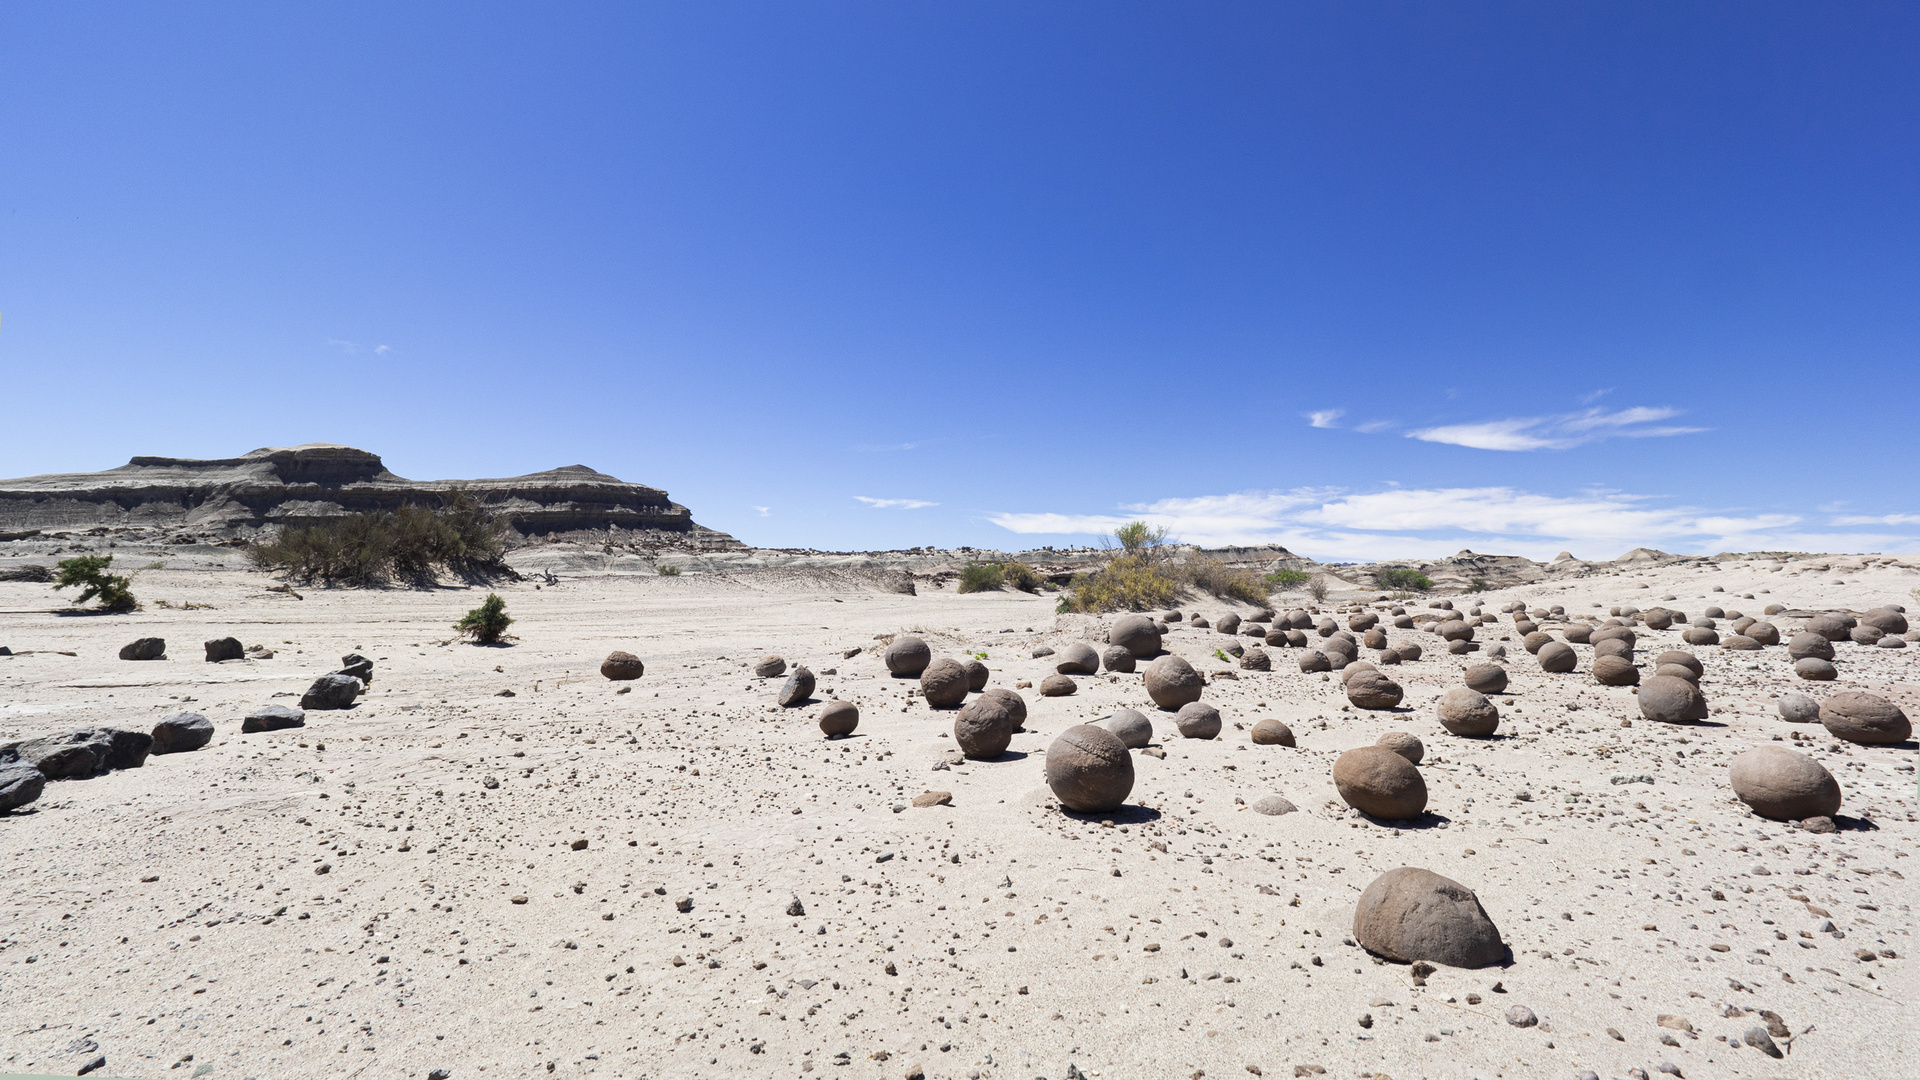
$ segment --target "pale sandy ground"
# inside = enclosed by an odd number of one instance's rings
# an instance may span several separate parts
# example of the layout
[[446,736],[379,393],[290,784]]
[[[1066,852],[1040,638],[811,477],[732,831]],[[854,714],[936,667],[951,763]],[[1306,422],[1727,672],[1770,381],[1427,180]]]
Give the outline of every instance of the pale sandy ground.
[[[1045,796],[1041,759],[1052,735],[1123,705],[1151,708],[1136,677],[1082,677],[1077,697],[1028,700],[1032,718],[1008,759],[938,770],[952,725],[883,673],[873,636],[916,627],[945,655],[985,651],[997,686],[1049,673],[1031,649],[1077,639],[1046,597],[822,591],[783,573],[739,580],[588,578],[504,587],[519,641],[502,649],[448,643],[450,622],[480,598],[473,590],[264,593],[267,577],[229,570],[142,574],[144,598],[214,605],[106,618],[57,617],[46,585],[0,584],[0,645],[50,651],[0,660],[0,739],[106,724],[136,726],[186,707],[217,722],[214,745],[87,781],[53,783],[31,810],[0,819],[6,897],[0,956],[0,1070],[66,1073],[101,1052],[111,1076],[228,1077],[504,1075],[904,1077],[916,1062],[932,1077],[1273,1077],[1316,1066],[1332,1077],[1610,1077],[1670,1060],[1689,1078],[1915,1076],[1913,749],[1848,747],[1772,713],[1779,690],[1875,689],[1920,717],[1920,652],[1840,645],[1841,683],[1798,684],[1780,647],[1749,655],[1701,647],[1713,724],[1670,728],[1639,720],[1631,692],[1540,672],[1514,640],[1501,739],[1448,737],[1430,713],[1465,664],[1418,630],[1427,658],[1391,671],[1409,690],[1403,712],[1362,713],[1278,648],[1275,672],[1214,681],[1206,693],[1229,721],[1218,741],[1184,742],[1155,714],[1166,759],[1138,755],[1133,807],[1112,822],[1065,816]],[[1489,612],[1514,597],[1588,613],[1593,603],[1733,608],[1914,606],[1920,576],[1903,567],[1777,571],[1758,563],[1619,574],[1484,596]],[[1422,865],[1474,887],[1516,954],[1506,969],[1440,970],[1425,985],[1348,943],[1354,899],[1379,872]],[[1865,827],[1819,837],[1755,818],[1729,796],[1727,759],[1790,730],[1807,731]],[[1338,804],[1329,776],[1336,753],[1398,728],[1425,739],[1431,817],[1416,828],[1370,823]],[[350,649],[377,660],[373,691],[351,712],[311,713],[305,730],[241,736],[237,720],[259,703],[288,702]],[[821,671],[821,692],[862,706],[857,737],[824,742],[812,708],[773,709],[780,680],[755,680],[746,665],[768,651]],[[1727,1042],[1761,1021],[1727,1005],[1777,1011],[1797,1035],[1783,1062]],[[204,664],[200,641],[227,633],[280,650],[272,661]],[[616,647],[642,655],[649,671],[626,695],[596,671]],[[1209,673],[1220,634],[1183,628],[1168,643]],[[1293,725],[1300,748],[1252,747],[1245,729],[1267,715]],[[148,633],[170,640],[168,662],[120,662],[117,647]],[[1287,795],[1303,812],[1266,818],[1242,806],[1269,792]],[[896,809],[929,788],[953,792],[951,807]],[[1645,632],[1641,664],[1679,637]],[[1503,1019],[1517,1003],[1543,1020],[1524,1030]],[[1660,1013],[1685,1016],[1696,1035],[1656,1026]],[[1862,963],[1859,947],[1899,954]]]

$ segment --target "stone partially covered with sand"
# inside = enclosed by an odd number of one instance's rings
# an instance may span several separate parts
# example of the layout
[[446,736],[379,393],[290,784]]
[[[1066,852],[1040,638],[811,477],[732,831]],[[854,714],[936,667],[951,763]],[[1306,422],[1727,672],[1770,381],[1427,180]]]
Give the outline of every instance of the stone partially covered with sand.
[[1833,815],[1841,806],[1842,796],[1838,782],[1825,767],[1807,755],[1781,746],[1763,745],[1740,753],[1732,760],[1729,772],[1730,783],[1736,796],[1761,816],[1779,820],[1800,820]]
[[1904,742],[1912,736],[1911,722],[1899,707],[1886,698],[1876,694],[1858,691],[1843,691],[1830,696],[1819,706],[1818,719],[1835,737],[1858,744],[1883,745]]
[[1098,672],[1101,660],[1091,645],[1083,642],[1074,642],[1061,647],[1055,655],[1055,670],[1062,674],[1094,674]]
[[1077,684],[1069,675],[1056,673],[1046,676],[1041,682],[1039,688],[1042,697],[1052,697],[1071,696],[1077,692]]
[[1277,719],[1268,718],[1257,721],[1251,730],[1250,739],[1255,745],[1276,745],[1290,747],[1296,746],[1295,738],[1289,727]]
[[1101,727],[1083,724],[1068,728],[1052,742],[1046,754],[1045,775],[1048,786],[1058,800],[1070,810],[1086,813],[1110,812],[1123,805],[1134,784],[1134,765],[1127,748],[1115,734]]
[[1469,970],[1505,963],[1509,953],[1498,931],[1471,889],[1428,870],[1403,866],[1381,875],[1364,890],[1354,909],[1353,938],[1369,952],[1400,963],[1426,962]]
[[1166,710],[1176,710],[1189,703],[1199,700],[1205,687],[1204,680],[1185,659],[1172,653],[1157,658],[1149,664],[1144,679],[1147,692],[1157,706]]
[[1334,762],[1333,777],[1337,791],[1348,804],[1374,817],[1389,820],[1403,820],[1416,817],[1425,809],[1428,795],[1424,781],[1414,765],[1392,750],[1377,746],[1365,746],[1346,751]]
[[1708,703],[1699,688],[1689,681],[1673,676],[1654,675],[1640,686],[1638,696],[1640,711],[1646,719],[1664,723],[1682,723],[1707,719]]

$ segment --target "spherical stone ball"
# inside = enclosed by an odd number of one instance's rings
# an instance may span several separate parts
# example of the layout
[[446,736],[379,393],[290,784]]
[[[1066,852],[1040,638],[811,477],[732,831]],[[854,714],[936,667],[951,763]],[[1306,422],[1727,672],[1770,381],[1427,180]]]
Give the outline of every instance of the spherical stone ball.
[[1394,651],[1399,655],[1402,662],[1409,662],[1418,661],[1424,653],[1419,645],[1411,642],[1405,642],[1394,647]]
[[1377,668],[1370,662],[1358,660],[1350,661],[1346,668],[1342,669],[1342,680],[1343,684],[1363,672],[1377,672]]
[[1483,968],[1507,962],[1510,952],[1472,890],[1456,882],[1424,869],[1402,866],[1380,876],[1363,891],[1354,912],[1353,937],[1367,951],[1390,960],[1404,963],[1425,962],[1466,969]]
[[1850,628],[1849,621],[1833,614],[1827,614],[1814,617],[1806,623],[1805,632],[1819,635],[1829,641],[1841,641],[1846,639]]
[[1734,634],[1721,640],[1720,645],[1726,649],[1736,651],[1759,651],[1762,647],[1758,641],[1744,635]]
[[1838,671],[1832,662],[1816,657],[1809,656],[1794,662],[1794,673],[1805,681],[1832,681],[1837,679]]
[[1040,694],[1046,697],[1069,696],[1074,694],[1077,690],[1077,685],[1072,678],[1064,674],[1057,673],[1048,676],[1043,679],[1039,687]]
[[1589,643],[1597,646],[1600,642],[1608,640],[1619,640],[1624,641],[1630,653],[1633,648],[1637,643],[1637,637],[1632,630],[1623,625],[1608,625],[1593,631],[1589,636]]
[[1411,764],[1418,765],[1424,757],[1424,746],[1418,738],[1409,733],[1396,731],[1385,733],[1379,737],[1375,745],[1385,748],[1403,757]]
[[1761,745],[1736,755],[1730,765],[1729,778],[1735,795],[1760,816],[1776,820],[1797,821],[1812,817],[1830,816],[1838,810],[1842,801],[1841,789],[1830,772],[1812,757],[1781,746]]
[[1268,631],[1266,627],[1258,624],[1249,622],[1244,624],[1240,632],[1242,636],[1260,640],[1264,639]]
[[1593,629],[1591,625],[1584,623],[1571,623],[1564,627],[1562,632],[1566,642],[1580,644],[1589,644]]
[[1241,626],[1241,618],[1236,614],[1230,612],[1220,616],[1214,623],[1214,629],[1220,634],[1236,634]]
[[1728,627],[1737,635],[1744,635],[1747,629],[1756,623],[1758,620],[1747,617],[1733,618]]
[[1128,749],[1135,749],[1145,747],[1151,743],[1153,735],[1152,727],[1147,717],[1136,710],[1123,708],[1117,711],[1106,719],[1105,725],[1107,729],[1115,734]]
[[1204,689],[1205,681],[1184,658],[1171,654],[1158,657],[1150,663],[1143,679],[1150,697],[1159,708],[1173,710],[1199,699]]
[[1525,635],[1522,644],[1527,652],[1537,654],[1540,648],[1555,641],[1551,634],[1536,630]]
[[1691,645],[1702,646],[1718,644],[1720,640],[1719,634],[1712,628],[1693,626],[1683,632],[1682,639]]
[[1137,658],[1147,658],[1156,654],[1162,649],[1162,634],[1152,619],[1139,615],[1125,615],[1116,620],[1108,632],[1108,642],[1112,645],[1125,649]]
[[852,733],[857,728],[859,717],[858,708],[852,703],[840,700],[827,703],[821,710],[818,721],[821,730],[828,738],[844,736]]
[[1244,647],[1236,640],[1230,640],[1222,645],[1216,646],[1217,649],[1237,657],[1244,653]]
[[1796,660],[1811,657],[1830,661],[1835,655],[1831,642],[1822,635],[1811,632],[1802,632],[1790,639],[1787,648],[1789,658]]
[[1904,742],[1911,736],[1912,727],[1904,712],[1890,700],[1877,694],[1857,691],[1843,691],[1830,696],[1820,705],[1819,718],[1828,731],[1838,738],[1858,744],[1883,745]]
[[1324,638],[1332,636],[1339,628],[1336,622],[1330,617],[1323,616],[1314,623],[1314,628],[1318,636]]
[[1271,671],[1271,659],[1268,653],[1257,647],[1246,651],[1245,655],[1241,657],[1240,666],[1243,670],[1260,671]]
[[1338,793],[1350,805],[1372,816],[1388,820],[1403,820],[1415,817],[1424,811],[1427,801],[1427,789],[1417,768],[1396,752],[1377,746],[1364,746],[1343,752],[1334,764],[1333,777]]
[[969,659],[963,664],[968,674],[968,688],[970,692],[978,692],[984,690],[991,677],[991,673],[984,663],[977,659]]
[[1491,694],[1504,692],[1507,687],[1509,679],[1507,671],[1498,664],[1482,663],[1469,666],[1463,673],[1464,682],[1467,687],[1482,694]]
[[1864,645],[1873,645],[1884,635],[1884,631],[1869,623],[1862,622],[1854,627],[1849,632],[1849,636],[1855,644]]
[[1126,648],[1118,645],[1110,645],[1101,652],[1102,667],[1109,673],[1133,673],[1136,668],[1136,655]]
[[1436,631],[1442,639],[1449,641],[1473,641],[1475,634],[1473,627],[1463,620],[1455,619],[1442,622],[1436,627]]
[[1363,637],[1363,642],[1367,648],[1378,650],[1386,649],[1388,645],[1388,640],[1384,631],[1375,627],[1365,630]]
[[1655,666],[1677,665],[1690,669],[1696,682],[1705,673],[1701,663],[1693,653],[1681,650],[1668,650],[1659,654],[1654,660]]
[[1352,615],[1348,620],[1348,628],[1355,632],[1364,632],[1377,626],[1379,619],[1378,615],[1372,612],[1361,612]]
[[1217,737],[1222,727],[1221,715],[1217,709],[1203,701],[1193,701],[1181,707],[1175,716],[1174,722],[1182,737],[1188,739],[1209,740]]
[[1084,724],[1068,728],[1050,744],[1046,755],[1045,774],[1048,785],[1058,800],[1070,810],[1085,813],[1102,813],[1118,809],[1130,794],[1134,781],[1134,765],[1127,748],[1115,734],[1103,728]]
[[1400,655],[1395,649],[1387,648],[1380,651],[1377,655],[1375,663],[1383,666],[1400,664],[1402,660]]
[[1890,607],[1879,607],[1867,612],[1860,621],[1874,626],[1886,634],[1900,635],[1909,632],[1909,624],[1903,612]]
[[792,708],[802,706],[810,700],[816,686],[815,676],[806,666],[797,666],[783,686],[778,698],[778,704],[782,707]]
[[607,656],[600,668],[601,675],[610,680],[623,681],[637,680],[644,675],[644,664],[639,658],[625,651],[614,651]]
[[883,661],[891,674],[898,677],[919,677],[932,661],[931,648],[920,638],[910,635],[897,636],[883,652]]
[[780,676],[786,672],[787,664],[783,658],[777,655],[767,655],[759,660],[754,667],[754,672],[757,677],[767,678]]
[[1251,731],[1250,740],[1257,745],[1275,745],[1291,747],[1296,746],[1295,738],[1289,727],[1277,719],[1267,718],[1256,722]]
[[1325,672],[1332,670],[1330,659],[1326,654],[1318,650],[1310,650],[1301,653],[1298,660],[1299,670],[1304,673]]
[[1091,645],[1083,642],[1075,642],[1060,647],[1055,656],[1055,670],[1062,674],[1094,674],[1098,672],[1101,658]]
[[1162,621],[1171,623],[1181,621],[1183,617],[1183,613],[1178,610],[1170,610],[1162,616]]
[[1275,647],[1289,647],[1291,643],[1289,639],[1289,631],[1284,629],[1276,628],[1267,633],[1264,640],[1267,645]]
[[1639,670],[1630,660],[1615,656],[1600,656],[1595,659],[1590,669],[1597,683],[1608,686],[1636,686],[1640,680]]
[[1749,624],[1741,633],[1763,646],[1779,645],[1781,638],[1780,632],[1776,626],[1769,622],[1762,621]]
[[1624,640],[1617,638],[1609,638],[1593,643],[1594,656],[1614,656],[1629,659],[1633,657],[1633,647]]
[[1542,647],[1535,655],[1541,669],[1546,672],[1555,673],[1564,673],[1573,671],[1577,663],[1577,655],[1570,645],[1560,642],[1554,642]]
[[1027,707],[1023,697],[1016,691],[1004,688],[996,688],[983,691],[981,696],[999,699],[1006,707],[1012,728],[1016,732],[1024,730],[1024,722],[1027,717]]
[[1448,691],[1438,700],[1436,708],[1438,720],[1445,729],[1452,734],[1470,737],[1485,737],[1493,734],[1497,729],[1499,722],[1498,708],[1483,694],[1468,687],[1456,687]]
[[1637,693],[1641,713],[1646,719],[1664,723],[1681,723],[1706,719],[1708,715],[1707,701],[1697,686],[1683,678],[1656,675],[1644,682]]
[[965,666],[956,660],[944,657],[933,661],[924,668],[920,681],[922,695],[930,706],[937,708],[950,708],[960,706],[965,700],[970,688],[970,676]]
[[1350,702],[1356,707],[1371,710],[1391,709],[1399,705],[1404,695],[1403,687],[1375,669],[1362,672],[1346,681],[1346,692]]
[[1697,672],[1685,666],[1676,664],[1659,664],[1654,667],[1652,674],[1656,676],[1670,676],[1682,678],[1698,686],[1701,676]]
[[976,760],[990,760],[1004,753],[1011,741],[1013,726],[1004,701],[980,695],[959,710],[954,723],[953,734],[956,744],[966,757]]
[[1789,692],[1781,695],[1776,701],[1776,707],[1782,719],[1790,723],[1819,723],[1820,703],[1808,695],[1795,692]]
[[1643,622],[1649,628],[1655,630],[1666,630],[1674,624],[1674,614],[1663,607],[1654,607],[1643,614]]

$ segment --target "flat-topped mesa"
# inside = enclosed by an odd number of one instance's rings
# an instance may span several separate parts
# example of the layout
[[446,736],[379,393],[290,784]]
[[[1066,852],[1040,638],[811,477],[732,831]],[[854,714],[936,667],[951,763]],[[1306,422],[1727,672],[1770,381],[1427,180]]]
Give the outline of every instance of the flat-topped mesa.
[[696,525],[686,507],[673,503],[664,490],[626,482],[579,464],[518,477],[467,480],[412,481],[388,472],[378,455],[346,446],[309,444],[290,448],[263,448],[236,458],[204,459],[136,456],[126,466],[95,473],[53,474],[0,482],[0,530],[65,529],[99,527],[183,528],[242,535],[268,526],[308,524],[356,512],[394,510],[406,504],[437,505],[458,488],[495,510],[521,535],[543,535],[584,530],[644,530],[700,537],[704,546],[733,546],[731,538]]

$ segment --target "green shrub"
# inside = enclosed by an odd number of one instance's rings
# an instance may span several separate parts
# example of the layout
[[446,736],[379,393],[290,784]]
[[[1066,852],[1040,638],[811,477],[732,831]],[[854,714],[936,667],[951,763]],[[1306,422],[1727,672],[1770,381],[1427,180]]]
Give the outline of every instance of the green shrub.
[[1283,568],[1268,574],[1265,579],[1268,585],[1282,591],[1290,591],[1305,585],[1310,580],[1310,575],[1303,571]]
[[669,565],[657,565],[656,570],[658,576],[678,577],[682,575],[682,571],[680,567]]
[[1141,553],[1120,556],[1106,567],[1088,574],[1076,575],[1070,584],[1071,594],[1060,601],[1066,611],[1097,612],[1119,610],[1144,610],[1171,605],[1182,583],[1169,573],[1164,565]]
[[98,598],[103,612],[125,612],[133,610],[139,605],[130,590],[130,579],[126,576],[108,574],[107,569],[113,563],[113,555],[99,556],[81,556],[60,561],[56,567],[57,576],[56,591],[71,586],[82,586],[82,591],[75,600],[76,605]]
[[1113,535],[1127,553],[1136,554],[1156,548],[1164,542],[1167,532],[1166,527],[1151,527],[1141,521],[1134,521],[1115,529]]
[[996,590],[1002,587],[1005,577],[1002,563],[973,563],[969,562],[962,570],[957,592],[964,593]]
[[1182,569],[1185,580],[1195,587],[1219,597],[1235,599],[1251,604],[1264,604],[1269,600],[1270,591],[1261,576],[1250,570],[1233,568],[1214,558],[1201,556],[1189,561]]
[[1429,592],[1433,587],[1433,583],[1427,575],[1411,569],[1397,568],[1379,571],[1376,575],[1377,582],[1383,587],[1403,592]]
[[1043,586],[1043,581],[1030,565],[1016,559],[1002,564],[1005,582],[1017,590],[1030,593],[1036,592]]
[[469,611],[453,628],[477,643],[486,644],[496,644],[514,620],[506,615],[504,600],[496,594],[490,592],[481,605]]
[[506,526],[468,493],[456,489],[439,509],[407,504],[394,511],[359,512],[314,525],[286,527],[272,540],[250,546],[249,555],[255,566],[265,570],[283,570],[296,580],[365,585],[398,579],[417,585],[430,584],[441,569],[470,581],[513,576],[503,562]]
[[1469,580],[1469,591],[1474,593],[1485,592],[1490,588],[1488,578],[1475,576]]

